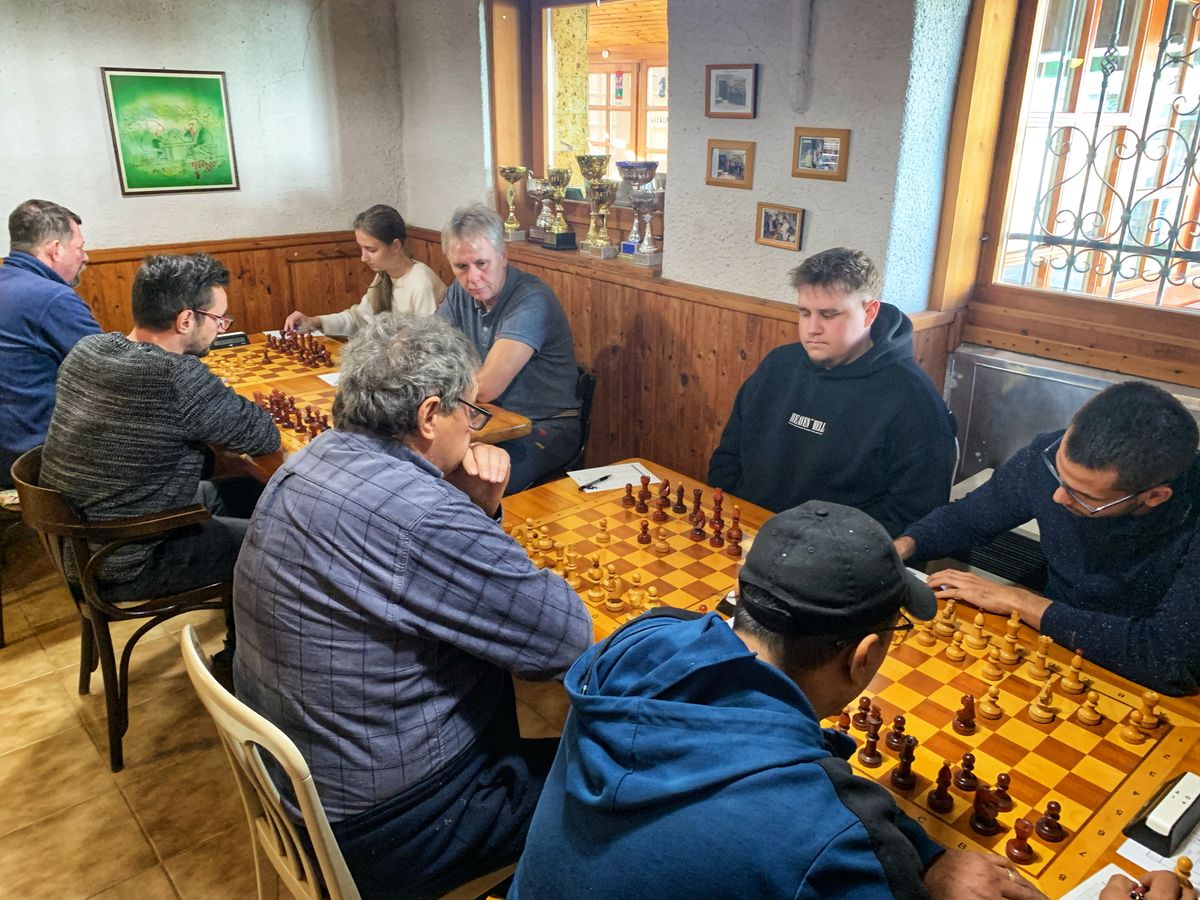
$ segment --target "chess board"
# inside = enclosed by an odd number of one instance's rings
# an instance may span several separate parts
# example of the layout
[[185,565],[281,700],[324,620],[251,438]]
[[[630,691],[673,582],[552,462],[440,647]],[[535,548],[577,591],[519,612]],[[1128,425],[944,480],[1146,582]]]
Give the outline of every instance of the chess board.
[[[1183,715],[1184,704],[1166,701],[1158,707],[1164,720],[1141,745],[1126,743],[1118,734],[1131,711],[1142,708],[1141,687],[1085,663],[1083,673],[1089,689],[1098,692],[1102,723],[1088,727],[1075,717],[1087,694],[1069,695],[1054,685],[1055,721],[1042,725],[1029,718],[1029,706],[1044,684],[1028,675],[1035,646],[1029,629],[1023,629],[1023,661],[1003,668],[1005,675],[996,683],[982,677],[985,650],[967,649],[966,659],[957,663],[945,656],[949,641],[939,636],[933,647],[920,644],[915,633],[895,644],[866,693],[881,709],[884,725],[880,733],[881,767],[867,768],[853,755],[850,762],[855,771],[884,785],[897,799],[898,805],[921,824],[934,839],[951,848],[994,851],[1004,856],[1006,842],[1014,836],[1013,823],[1022,816],[1035,823],[1051,799],[1062,804],[1061,822],[1068,831],[1065,841],[1055,844],[1031,837],[1035,859],[1021,869],[1051,897],[1061,896],[1094,868],[1102,849],[1121,841],[1121,830],[1151,796],[1200,737],[1200,723]],[[927,799],[944,759],[956,772],[966,751],[976,756],[975,773],[981,781],[994,787],[998,773],[1009,772],[1014,809],[1000,814],[1001,834],[982,837],[968,825],[974,798],[952,786],[953,808],[944,814],[931,811]],[[906,716],[906,732],[920,739],[913,770],[917,777],[914,789],[900,792],[889,782],[898,754],[883,743],[897,713]],[[990,721],[977,713],[975,734],[959,735],[951,725],[964,693],[981,699],[991,685],[999,686],[1002,718]],[[1060,676],[1067,668],[1067,654],[1054,647],[1050,666]],[[994,618],[988,646],[1000,645],[1003,631]],[[861,748],[865,733],[851,729]],[[969,621],[959,627],[969,634]]]
[[341,343],[318,337],[317,341],[325,345],[334,361],[334,365],[312,367],[304,364],[294,357],[277,350],[268,350],[270,361],[264,362],[263,357],[266,344],[258,343],[210,351],[202,360],[212,371],[228,385],[235,388],[246,385],[309,374],[318,374],[336,371],[336,362],[340,355]]
[[[651,485],[650,513],[642,514],[620,504],[624,491],[614,490],[587,497],[579,503],[549,515],[516,524],[517,538],[522,528],[547,526],[549,538],[564,548],[578,552],[577,573],[583,581],[578,589],[593,617],[596,641],[605,637],[626,621],[656,604],[711,612],[737,583],[737,574],[753,539],[753,530],[742,524],[742,557],[730,557],[723,548],[711,548],[707,539],[694,542],[690,537],[691,490],[685,496],[689,513],[675,513],[667,509],[668,521],[658,523],[650,519],[658,486]],[[605,602],[593,602],[586,593],[590,583],[584,577],[593,557],[599,554],[601,567],[613,566],[618,579],[615,593],[623,597],[632,585],[631,574],[640,572],[642,590],[657,589],[657,602],[635,610],[626,603],[620,611],[610,611]],[[664,555],[636,541],[643,519],[649,520],[652,536],[661,525],[669,551]],[[603,545],[595,540],[602,520],[606,520],[609,542]],[[721,513],[728,530],[733,507],[727,500]],[[701,506],[710,516],[712,491],[705,490]],[[541,553],[526,545],[534,561],[545,560]]]
[[[319,415],[331,416],[333,403],[337,390],[336,386],[328,384],[314,374],[310,375],[278,380],[270,383],[252,382],[234,386],[234,390],[240,395],[252,401],[256,400],[255,393],[266,395],[273,389],[281,390],[287,396],[295,397],[298,410],[303,410],[309,406],[314,407]],[[282,448],[287,453],[295,452],[307,444],[311,439],[309,433],[299,433],[291,429],[280,427]],[[318,368],[317,373],[326,371]]]

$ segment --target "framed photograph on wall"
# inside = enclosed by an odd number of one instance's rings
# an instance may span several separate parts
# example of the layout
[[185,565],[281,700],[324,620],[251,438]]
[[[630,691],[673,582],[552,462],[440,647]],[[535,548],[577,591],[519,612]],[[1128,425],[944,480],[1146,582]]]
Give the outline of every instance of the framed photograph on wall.
[[224,72],[101,68],[111,131],[123,195],[194,191],[237,190],[239,186]]
[[851,130],[798,127],[794,131],[792,176],[840,181],[846,181]]
[[706,176],[706,184],[747,189],[752,187],[755,142],[750,142],[709,139],[707,143],[708,166]]
[[736,65],[706,65],[706,85],[705,96],[706,116],[720,118],[756,118],[757,64]]
[[762,202],[757,203],[756,242],[768,246],[795,251],[800,251],[802,237],[804,214],[803,209]]

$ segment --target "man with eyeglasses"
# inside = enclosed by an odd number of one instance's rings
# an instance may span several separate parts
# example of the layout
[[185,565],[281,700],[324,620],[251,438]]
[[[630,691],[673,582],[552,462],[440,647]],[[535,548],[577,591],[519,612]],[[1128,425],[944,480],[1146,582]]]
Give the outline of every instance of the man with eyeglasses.
[[939,571],[929,576],[940,597],[957,597],[996,614],[1018,613],[1022,620],[1069,649],[1080,648],[1090,660],[1145,686],[1173,695],[1192,693],[1200,686],[1200,470],[1197,422],[1172,395],[1147,383],[1133,381],[1111,386],[1081,407],[1065,431],[1039,435],[969,496],[934,511],[910,527],[895,543],[902,558],[920,561],[946,557],[986,543],[1030,519],[1036,519],[1049,576],[1044,595],[956,570]]
[[558,754],[542,794],[508,898],[743,897],[917,898],[998,897],[1029,900],[1043,896],[996,855],[944,850],[898,808],[885,788],[854,774],[846,760],[857,744],[850,736],[820,727],[822,719],[839,714],[869,684],[887,654],[893,633],[935,616],[935,597],[922,580],[905,570],[884,527],[863,512],[837,504],[812,501],[774,516],[759,530],[739,576],[740,595],[731,628],[718,617],[661,607],[636,619],[579,657],[564,679],[571,706]]
[[579,596],[552,569],[539,569],[499,525],[500,503],[510,472],[505,450],[473,441],[488,414],[477,407],[479,358],[461,332],[436,317],[401,317],[384,312],[358,331],[342,353],[333,428],[319,436],[276,471],[259,502],[236,570],[233,596],[239,631],[234,673],[238,696],[293,738],[306,757],[339,846],[362,897],[434,897],[516,858],[558,741],[523,741],[518,734],[511,675],[543,681],[560,675],[592,641],[592,620]]
[[200,360],[219,333],[229,326],[226,268],[207,254],[149,257],[137,271],[132,288],[133,329],[127,335],[116,332],[85,337],[68,354],[59,371],[56,403],[43,451],[41,478],[45,485],[60,490],[88,522],[148,515],[201,502],[215,514],[209,521],[158,540],[130,544],[113,552],[102,564],[101,577],[106,597],[113,600],[147,599],[230,578],[260,485],[251,478],[204,480],[209,445],[257,456],[279,449],[279,434],[269,415],[222,383]]

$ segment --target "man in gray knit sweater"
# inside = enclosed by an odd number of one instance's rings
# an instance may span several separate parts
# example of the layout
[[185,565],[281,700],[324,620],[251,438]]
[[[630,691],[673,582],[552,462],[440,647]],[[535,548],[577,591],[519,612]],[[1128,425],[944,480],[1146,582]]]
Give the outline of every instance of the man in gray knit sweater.
[[61,491],[86,520],[95,521],[151,514],[202,501],[215,515],[207,523],[173,533],[166,539],[126,545],[106,560],[100,572],[110,599],[144,599],[230,578],[260,487],[250,479],[201,480],[207,444],[256,455],[278,450],[280,434],[267,413],[223,384],[199,359],[233,320],[227,313],[229,272],[211,256],[198,255],[149,257],[137,272],[132,291],[133,330],[127,336],[116,332],[89,336],[75,345],[59,369],[56,404],[43,452],[42,482]]

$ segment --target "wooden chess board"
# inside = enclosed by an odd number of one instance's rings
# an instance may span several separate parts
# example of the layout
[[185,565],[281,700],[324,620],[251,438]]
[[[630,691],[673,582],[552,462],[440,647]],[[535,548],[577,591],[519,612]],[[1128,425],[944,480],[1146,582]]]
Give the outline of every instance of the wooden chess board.
[[[308,406],[314,407],[319,415],[331,416],[333,403],[338,388],[324,381],[315,374],[275,380],[269,383],[251,382],[234,386],[235,392],[254,402],[256,393],[266,396],[273,390],[281,390],[285,395],[296,398],[297,408],[303,411]],[[288,453],[295,452],[312,440],[308,432],[300,433],[292,429],[280,427],[282,449]]]
[[[307,366],[294,356],[290,356],[279,350],[267,350],[265,343],[258,343],[210,351],[202,360],[212,371],[228,385],[233,388],[302,375],[326,373],[336,371],[341,348],[340,342],[317,336],[316,341],[327,348],[333,361],[330,366]],[[270,361],[263,362],[264,349],[270,355]]]
[[[1141,708],[1143,688],[1086,663],[1082,670],[1089,689],[1097,692],[1104,721],[1093,727],[1080,722],[1076,715],[1087,694],[1067,694],[1054,684],[1055,720],[1045,725],[1032,720],[1027,709],[1044,684],[1029,676],[1035,636],[1023,627],[1024,656],[1018,664],[1005,666],[1003,679],[993,683],[982,678],[984,650],[967,649],[966,659],[957,663],[945,656],[949,641],[939,636],[933,647],[920,644],[915,633],[895,644],[866,693],[881,709],[884,722],[878,747],[885,760],[879,768],[865,768],[854,754],[850,762],[855,771],[884,785],[897,799],[898,805],[924,826],[934,839],[951,848],[994,851],[1003,856],[1015,821],[1022,816],[1035,823],[1051,799],[1062,804],[1061,822],[1068,831],[1065,841],[1055,844],[1031,837],[1035,859],[1021,869],[1051,897],[1061,896],[1094,869],[1103,849],[1123,841],[1120,832],[1200,738],[1200,723],[1185,714],[1189,701],[1165,700],[1158,707],[1164,720],[1142,744],[1125,743],[1119,732],[1131,711]],[[951,786],[955,806],[946,814],[931,811],[927,799],[944,759],[956,772],[967,750],[977,758],[974,770],[980,781],[994,787],[998,773],[1010,772],[1013,810],[999,814],[1002,832],[989,838],[978,834],[968,825],[974,797]],[[913,790],[899,791],[889,781],[898,756],[883,742],[897,713],[906,716],[906,732],[920,739],[913,770],[917,777]],[[975,734],[959,735],[951,725],[965,693],[981,699],[991,685],[999,686],[1002,717],[992,721],[976,713]],[[1059,675],[1067,670],[1069,655],[1053,647],[1051,667]],[[1001,644],[1003,620],[990,616],[989,646]],[[852,728],[851,733],[862,746],[864,733]],[[975,611],[960,607],[972,620]],[[959,626],[969,634],[970,621]]]
[[[678,514],[667,510],[668,520],[659,524],[651,519],[658,486],[651,485],[650,513],[642,514],[620,504],[624,490],[613,490],[594,495],[583,495],[586,499],[552,514],[517,524],[514,533],[523,528],[546,526],[551,540],[578,553],[577,572],[582,581],[579,592],[592,615],[597,641],[654,604],[712,612],[728,592],[736,588],[738,572],[755,533],[742,522],[742,557],[730,557],[723,548],[711,548],[707,539],[695,542],[688,536],[693,527],[687,520],[693,496],[690,487],[685,495],[688,513]],[[614,566],[618,581],[615,593],[623,597],[632,585],[631,574],[640,572],[642,591],[655,587],[658,602],[636,610],[626,604],[618,611],[609,610],[605,602],[593,602],[586,593],[590,585],[584,575],[598,553],[601,567]],[[636,541],[643,518],[650,521],[650,533],[656,536],[661,525],[669,551],[664,555]],[[601,519],[605,519],[610,540],[606,545],[595,541]],[[711,514],[712,491],[705,490],[701,504],[707,516]],[[721,513],[728,530],[733,507],[727,498]],[[537,561],[543,555],[534,549],[530,555]]]

